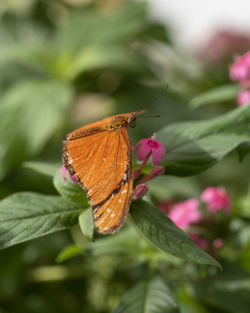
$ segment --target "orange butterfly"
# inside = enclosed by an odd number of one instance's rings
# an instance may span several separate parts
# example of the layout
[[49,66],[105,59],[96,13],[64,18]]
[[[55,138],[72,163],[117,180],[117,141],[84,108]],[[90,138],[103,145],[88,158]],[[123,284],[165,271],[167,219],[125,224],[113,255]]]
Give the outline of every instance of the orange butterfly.
[[63,148],[63,158],[64,166],[70,174],[75,176],[79,185],[84,189],[91,204],[95,226],[99,228],[98,231],[103,234],[114,234],[120,229],[127,215],[131,201],[133,188],[132,155],[130,140],[127,131],[127,127],[135,127],[136,117],[145,111],[136,112],[116,115],[108,117],[102,120],[88,125],[74,131],[67,135]]

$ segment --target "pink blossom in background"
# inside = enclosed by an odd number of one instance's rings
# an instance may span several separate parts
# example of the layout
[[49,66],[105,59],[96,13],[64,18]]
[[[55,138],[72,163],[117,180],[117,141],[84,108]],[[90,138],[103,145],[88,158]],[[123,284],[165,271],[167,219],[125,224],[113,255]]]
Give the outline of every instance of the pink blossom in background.
[[226,29],[222,29],[216,31],[205,43],[203,47],[199,50],[199,55],[201,59],[210,63],[217,63],[229,60],[235,55],[242,53],[250,48],[250,38],[244,33],[239,32],[234,30]]
[[183,228],[190,226],[190,224],[199,222],[202,218],[201,212],[199,210],[199,201],[196,199],[190,199],[188,200],[174,205],[168,216],[178,227]]
[[227,213],[231,212],[230,211],[230,199],[228,194],[225,188],[221,187],[208,187],[202,192],[201,196],[201,200],[206,203],[207,207],[210,212],[216,212],[220,210],[224,210]]
[[217,238],[213,241],[212,246],[215,250],[218,250],[222,248],[224,244],[224,242],[221,238]]
[[176,202],[175,200],[165,200],[167,201],[163,201],[159,203],[158,203],[157,207],[165,214],[168,215],[171,209]]
[[239,105],[239,106],[243,106],[247,104],[248,103],[250,103],[250,90],[244,90],[242,91],[238,94],[237,101]]
[[73,182],[77,183],[77,179],[74,175],[72,176],[68,173],[64,165],[62,165],[61,170],[62,177],[65,181],[66,180],[65,176],[67,172],[70,178]]
[[140,184],[136,186],[134,190],[133,200],[139,199],[140,198],[144,196],[148,191],[148,186],[145,184]]
[[155,166],[160,163],[161,159],[166,155],[166,152],[164,147],[160,142],[153,138],[146,138],[148,139],[143,139],[138,142],[135,147],[134,150],[138,149],[137,152],[138,159],[141,161],[144,161],[152,152],[152,157],[153,163]]
[[232,66],[230,70],[230,77],[233,81],[237,81],[241,82],[248,81],[250,78],[250,51],[249,51],[237,59],[235,63]]
[[200,236],[199,234],[195,233],[190,233],[189,235],[201,249],[206,250],[208,247],[208,241]]

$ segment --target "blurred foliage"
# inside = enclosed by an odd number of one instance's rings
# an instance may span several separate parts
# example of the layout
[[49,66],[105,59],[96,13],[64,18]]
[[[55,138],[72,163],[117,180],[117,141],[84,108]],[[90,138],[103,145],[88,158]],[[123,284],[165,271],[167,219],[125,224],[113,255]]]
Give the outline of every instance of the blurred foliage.
[[[0,200],[0,244],[9,248],[0,251],[0,312],[63,312],[89,312],[93,313],[120,312],[153,313],[168,312],[195,313],[218,312],[249,313],[250,271],[250,239],[249,142],[250,107],[235,109],[238,86],[231,84],[228,77],[228,63],[208,65],[175,47],[165,26],[149,18],[149,5],[143,1],[81,0],[1,0],[0,5]],[[79,186],[72,183],[68,177],[63,181],[60,170],[62,142],[66,133],[85,124],[116,113],[135,111],[145,108],[149,114],[160,114],[160,118],[138,119],[136,128],[129,132],[133,146],[138,139],[151,136],[155,131],[166,147],[167,155],[163,162],[167,174],[149,182],[150,191],[145,201],[133,204],[132,213],[119,234],[104,237],[94,231],[87,199]],[[211,185],[224,185],[230,192],[233,210],[230,216],[217,219],[215,233],[225,241],[224,247],[212,258],[199,249],[160,212],[153,214],[157,201],[167,199],[185,199],[199,196],[202,190]],[[223,270],[205,264],[219,265],[216,260],[222,264]],[[174,255],[203,264],[192,264]],[[148,241],[135,229],[134,224],[146,236]],[[177,249],[182,242],[184,247],[182,253]],[[167,83],[168,91],[161,92]]]

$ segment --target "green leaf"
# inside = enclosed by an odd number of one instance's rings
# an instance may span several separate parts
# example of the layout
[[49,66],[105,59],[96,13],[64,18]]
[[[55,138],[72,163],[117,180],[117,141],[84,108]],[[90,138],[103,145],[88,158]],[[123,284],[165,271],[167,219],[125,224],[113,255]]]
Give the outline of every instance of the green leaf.
[[237,150],[239,157],[240,162],[242,162],[246,156],[250,153],[250,142],[245,142],[247,143],[242,143],[237,149]]
[[237,95],[240,89],[238,85],[234,84],[229,84],[231,85],[226,85],[217,87],[211,90],[207,91],[202,94],[195,97],[190,101],[190,105],[195,108],[199,106],[208,104],[212,104],[225,101],[236,100]]
[[92,241],[94,236],[94,225],[92,212],[92,208],[90,208],[86,210],[79,215],[79,224],[83,235],[87,238]]
[[78,216],[82,211],[82,206],[78,204],[67,201],[58,196],[45,196],[37,193],[27,192],[22,192],[11,195],[0,202],[0,248],[4,248],[23,242],[53,233],[73,226],[78,223]]
[[197,263],[202,264],[212,265],[221,268],[220,264],[214,259],[198,247],[192,239],[184,232],[180,229],[163,213],[157,208],[152,206],[148,203],[144,201],[134,201],[132,204],[132,208],[130,211],[132,217],[137,227],[144,235],[148,239],[155,245],[159,248],[168,253],[177,257],[183,258],[183,259]]
[[59,164],[44,162],[28,161],[23,163],[23,167],[31,169],[41,174],[43,174],[47,176],[51,176],[53,177],[58,170],[58,169],[60,166]]
[[55,41],[56,45],[60,47],[64,52],[66,48],[71,51],[76,51],[93,44],[104,45],[123,44],[129,42],[145,28],[146,3],[141,3],[129,2],[119,8],[121,9],[111,10],[108,14],[104,13],[100,10],[96,10],[91,8],[80,10],[81,9],[69,12],[68,18],[64,20],[65,22],[61,26],[56,35]]
[[[202,301],[208,304],[226,311],[227,312],[236,313],[249,313],[250,301],[249,295],[250,293],[250,279],[246,272],[245,278],[243,278],[231,273],[231,279],[204,279],[203,281],[197,282],[194,285],[195,296]],[[232,277],[233,274],[236,277]]]
[[[76,54],[71,55],[70,59],[64,67],[63,71],[63,76],[68,80],[73,80],[78,75],[83,72],[103,68],[113,68],[128,72],[129,71],[135,71],[140,69],[139,64],[134,56],[129,55],[126,48],[118,46],[108,46],[95,45],[86,47],[81,51]],[[60,69],[59,72],[62,72]]]
[[82,255],[83,253],[83,248],[81,246],[75,245],[72,245],[68,246],[60,252],[56,259],[56,262],[61,263],[69,259],[70,259],[75,256]]
[[17,84],[6,92],[0,99],[0,174],[0,178],[4,176],[8,170],[17,165],[27,158],[35,155],[42,150],[47,142],[58,129],[65,118],[67,110],[72,98],[72,94],[71,87],[62,83],[50,80],[46,81],[33,80],[29,80]]
[[79,203],[85,208],[89,207],[88,198],[87,200],[86,194],[82,188],[76,183],[71,180],[69,175],[67,172],[65,176],[66,180],[62,179],[61,169],[57,169],[56,173],[54,176],[53,182],[56,189],[63,198],[67,200]]
[[162,313],[173,312],[173,308],[175,308],[176,304],[172,296],[168,287],[164,281],[159,275],[155,275],[152,279],[141,282],[136,285],[130,290],[125,294],[117,308],[112,312],[115,313]]
[[185,122],[173,124],[164,128],[158,132],[157,138],[166,148],[167,153],[162,163],[165,167],[165,174],[170,174],[180,176],[184,176],[193,175],[203,171],[214,165],[228,153],[242,143],[250,140],[250,132],[249,128],[250,118],[250,105],[245,106],[234,110],[217,118],[201,121]]
[[188,286],[186,289],[182,288],[181,287],[178,293],[178,297],[180,309],[180,313],[209,313],[205,306],[195,298],[191,296],[188,292]]

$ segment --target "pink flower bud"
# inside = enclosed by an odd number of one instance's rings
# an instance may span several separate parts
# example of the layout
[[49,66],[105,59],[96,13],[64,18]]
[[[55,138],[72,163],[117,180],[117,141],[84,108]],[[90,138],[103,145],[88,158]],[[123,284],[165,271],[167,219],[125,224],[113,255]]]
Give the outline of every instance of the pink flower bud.
[[224,241],[220,238],[218,238],[214,240],[212,244],[213,248],[216,250],[218,250],[222,248],[224,244]]
[[248,103],[250,103],[250,90],[244,90],[242,91],[238,94],[237,101],[239,105],[239,106],[243,106],[247,104]]
[[164,167],[160,166],[159,166],[155,168],[154,168],[150,173],[140,180],[140,183],[144,183],[164,173]]
[[144,196],[148,191],[148,186],[145,184],[140,184],[136,186],[134,191],[133,200],[139,199],[140,198]]
[[177,226],[181,228],[185,228],[189,226],[194,223],[198,223],[202,218],[201,212],[199,210],[199,201],[196,199],[190,199],[188,200],[174,205],[168,216]]
[[207,240],[203,238],[198,234],[194,233],[191,233],[189,234],[190,236],[194,241],[197,245],[198,246],[202,249],[205,250],[208,248],[208,244]]
[[230,211],[230,199],[228,194],[225,188],[221,187],[215,188],[217,187],[208,187],[202,192],[201,196],[201,200],[206,203],[207,207],[210,212],[216,212],[222,209],[223,211],[224,209],[225,213],[229,213]]
[[66,182],[66,180],[65,176],[67,172],[71,180],[75,183],[79,182],[78,181],[75,175],[71,176],[67,171],[64,165],[62,165],[61,170],[62,177]]

